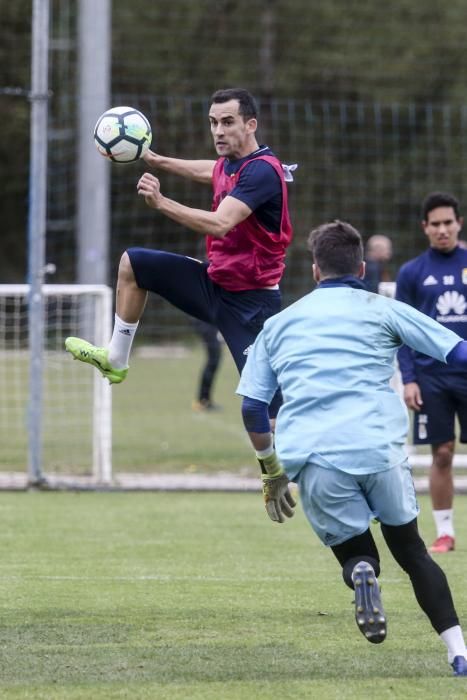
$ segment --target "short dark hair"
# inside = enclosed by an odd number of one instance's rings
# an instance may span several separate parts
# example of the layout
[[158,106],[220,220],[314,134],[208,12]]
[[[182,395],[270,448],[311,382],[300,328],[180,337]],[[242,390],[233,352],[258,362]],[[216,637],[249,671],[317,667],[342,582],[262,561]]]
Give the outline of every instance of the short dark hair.
[[452,194],[445,192],[432,192],[425,198],[422,204],[422,220],[427,221],[430,212],[439,207],[451,207],[455,214],[456,219],[460,219],[459,202]]
[[363,242],[360,233],[347,222],[336,220],[330,223],[326,223],[311,231],[308,238],[308,247],[314,259],[324,277],[337,277],[349,274],[354,275],[358,274],[363,258]]
[[237,100],[239,103],[239,113],[245,121],[257,117],[258,111],[257,105],[252,95],[246,90],[242,88],[229,88],[217,90],[211,97],[211,104],[227,102],[231,100]]

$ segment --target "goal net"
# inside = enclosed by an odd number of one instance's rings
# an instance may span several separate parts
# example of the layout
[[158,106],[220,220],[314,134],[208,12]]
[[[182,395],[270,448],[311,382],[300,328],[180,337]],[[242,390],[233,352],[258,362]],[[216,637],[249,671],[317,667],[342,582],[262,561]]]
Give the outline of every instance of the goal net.
[[[109,384],[95,371],[85,372],[81,363],[72,361],[71,356],[64,351],[65,337],[72,335],[83,336],[100,346],[109,340],[112,324],[112,290],[104,285],[44,285],[44,345],[42,363],[42,404],[39,408],[42,419],[42,471],[45,476],[91,477],[94,482],[108,483],[111,478],[111,393]],[[0,434],[0,472],[26,472],[28,459],[28,429],[30,374],[30,360],[28,338],[28,285],[0,285]]]
[[[413,467],[430,467],[432,460],[431,453],[421,453],[420,449],[408,442],[407,447],[410,462]],[[396,286],[395,282],[381,282],[378,289],[380,294],[388,297],[395,298]],[[455,453],[453,467],[467,467],[467,454]],[[393,386],[402,396],[403,392],[403,385],[398,367],[396,369],[393,381]]]

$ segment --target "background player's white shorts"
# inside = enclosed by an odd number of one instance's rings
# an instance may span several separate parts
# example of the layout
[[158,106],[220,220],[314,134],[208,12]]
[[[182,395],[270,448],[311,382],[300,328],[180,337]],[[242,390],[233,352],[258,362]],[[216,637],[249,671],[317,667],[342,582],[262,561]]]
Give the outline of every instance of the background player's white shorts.
[[400,465],[384,471],[366,475],[354,475],[335,469],[324,468],[313,464],[306,465],[301,471],[297,480],[303,509],[313,529],[324,544],[330,546],[339,544],[366,531],[374,517],[386,525],[394,526],[403,525],[417,517],[419,510],[411,470],[407,460]]

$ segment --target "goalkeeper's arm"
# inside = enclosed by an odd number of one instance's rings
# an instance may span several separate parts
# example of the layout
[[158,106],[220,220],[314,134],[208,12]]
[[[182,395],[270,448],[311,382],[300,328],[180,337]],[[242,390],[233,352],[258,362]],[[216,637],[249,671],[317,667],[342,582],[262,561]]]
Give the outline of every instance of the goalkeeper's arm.
[[242,414],[245,427],[248,433],[261,469],[264,499],[268,516],[275,522],[283,523],[286,517],[292,517],[294,513],[295,501],[289,491],[289,481],[283,467],[278,458],[274,448],[268,413],[268,404],[245,396],[242,405]]

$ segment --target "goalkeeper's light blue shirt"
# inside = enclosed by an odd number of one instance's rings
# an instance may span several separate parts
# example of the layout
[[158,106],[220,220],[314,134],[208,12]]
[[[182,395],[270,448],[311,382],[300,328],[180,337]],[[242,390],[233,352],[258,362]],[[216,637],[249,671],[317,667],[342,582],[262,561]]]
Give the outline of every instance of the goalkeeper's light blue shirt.
[[323,281],[313,292],[268,320],[250,350],[237,390],[238,394],[269,403],[280,385],[284,402],[277,417],[276,434],[276,449],[289,477],[293,480],[304,465],[311,463],[355,474],[366,474],[386,470],[406,460],[405,441],[408,429],[408,412],[402,400],[389,384],[394,372],[396,352],[402,343],[444,362],[448,354],[462,339],[456,334],[407,304],[364,290],[361,281],[351,277]]

